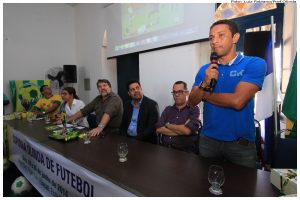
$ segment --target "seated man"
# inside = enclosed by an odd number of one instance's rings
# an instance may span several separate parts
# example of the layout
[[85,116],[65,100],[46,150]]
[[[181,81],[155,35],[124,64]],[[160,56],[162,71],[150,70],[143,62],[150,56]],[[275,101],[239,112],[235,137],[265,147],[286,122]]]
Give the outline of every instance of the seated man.
[[198,130],[200,126],[200,120],[199,118],[200,114],[200,110],[198,106],[192,107],[187,106],[187,98],[189,94],[186,83],[182,81],[178,81],[174,83],[172,92],[175,103],[173,106],[167,106],[163,112],[158,123],[156,125],[156,130],[157,134],[161,134],[160,142],[165,146],[188,152],[192,152],[197,153],[198,145],[197,143],[198,139]]
[[52,92],[51,88],[47,85],[44,85],[40,87],[40,92],[42,93],[43,97],[44,98],[39,99],[37,103],[35,105],[33,109],[34,114],[43,115],[49,114],[52,119],[56,118],[55,117],[55,114],[59,112],[59,108],[62,102],[61,96],[59,95],[53,95]]
[[100,94],[91,102],[77,112],[68,119],[69,122],[73,121],[86,116],[91,113],[95,111],[96,115],[96,119],[98,126],[90,131],[91,136],[97,136],[101,133],[104,137],[103,130],[107,131],[106,133],[112,132],[115,133],[119,133],[119,129],[121,125],[123,112],[123,104],[121,98],[116,94],[112,91],[110,82],[106,79],[99,79],[97,82],[97,87]]
[[153,100],[149,98],[144,95],[139,81],[135,80],[131,80],[127,85],[128,94],[132,100],[127,102],[124,106],[124,111],[122,125],[122,134],[135,138],[142,141],[147,141],[156,144],[157,142],[157,137],[155,133],[155,124],[157,123],[159,116],[158,107],[157,103]]

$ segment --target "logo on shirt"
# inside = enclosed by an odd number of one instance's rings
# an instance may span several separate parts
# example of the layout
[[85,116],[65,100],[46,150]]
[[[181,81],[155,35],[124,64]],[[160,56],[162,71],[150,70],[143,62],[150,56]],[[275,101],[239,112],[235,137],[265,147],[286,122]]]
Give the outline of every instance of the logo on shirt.
[[243,76],[244,70],[242,70],[239,72],[235,70],[234,70],[230,72],[230,77],[236,77]]

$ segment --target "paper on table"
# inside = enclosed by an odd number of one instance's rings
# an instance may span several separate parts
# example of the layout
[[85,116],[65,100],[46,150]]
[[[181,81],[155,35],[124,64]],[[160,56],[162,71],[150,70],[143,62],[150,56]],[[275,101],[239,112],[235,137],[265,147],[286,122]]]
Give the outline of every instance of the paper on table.
[[41,120],[45,118],[40,117],[38,118],[32,119],[35,120]]
[[51,130],[49,131],[58,129],[60,128],[56,125],[52,125],[44,128],[46,128],[46,130]]
[[79,129],[80,129],[80,130],[85,128],[87,127],[78,126],[74,128]]
[[[74,126],[72,124],[68,124],[67,122],[66,127],[69,128]],[[61,124],[57,126],[61,127],[59,128],[63,128],[63,125]]]

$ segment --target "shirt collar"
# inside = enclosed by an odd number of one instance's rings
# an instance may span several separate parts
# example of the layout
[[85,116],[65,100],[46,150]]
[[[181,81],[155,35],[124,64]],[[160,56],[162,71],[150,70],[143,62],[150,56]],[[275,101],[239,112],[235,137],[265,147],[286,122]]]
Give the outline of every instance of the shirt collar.
[[49,99],[53,97],[54,95],[53,94],[48,98],[47,98],[44,96],[45,99]]
[[[190,107],[189,106],[188,104],[187,104],[180,110],[183,110]],[[174,103],[172,107],[177,110],[179,110],[175,103]]]
[[77,100],[77,99],[74,98],[72,104],[73,105],[75,105]]
[[[107,94],[106,99],[107,99],[114,94],[112,93],[114,92],[109,92],[111,93]],[[102,101],[103,100],[104,100],[103,96],[101,94],[99,95]]]
[[240,61],[241,63],[241,61],[244,57],[244,55],[240,52],[238,52],[237,56],[228,64],[230,65],[235,64],[235,65],[239,63]]
[[238,64],[244,57],[245,56],[240,53],[242,52],[238,52],[235,58],[234,58],[227,64],[226,65],[230,66],[234,64]]
[[[143,99],[143,95],[141,99],[139,102],[139,106],[138,106],[139,108],[141,104]],[[135,106],[133,100],[131,100],[131,104],[134,108]]]

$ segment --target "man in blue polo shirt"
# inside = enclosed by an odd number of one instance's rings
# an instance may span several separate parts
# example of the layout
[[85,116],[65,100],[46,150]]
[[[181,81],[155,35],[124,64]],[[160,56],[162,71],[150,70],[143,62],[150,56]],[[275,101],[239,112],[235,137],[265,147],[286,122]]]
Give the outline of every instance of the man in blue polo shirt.
[[[238,26],[233,21],[227,20],[221,20],[214,23],[210,28],[210,45],[212,49],[218,55],[217,63],[212,63],[202,66],[196,76],[195,81],[189,99],[189,105],[194,106],[203,100],[204,104],[204,114],[203,112],[204,121],[199,145],[200,155],[204,157],[225,159],[236,164],[255,168],[256,164],[255,132],[254,115],[254,97],[257,91],[261,90],[266,70],[266,63],[262,58],[246,56],[236,52],[236,45],[240,36]],[[212,91],[211,79],[218,81]]]

